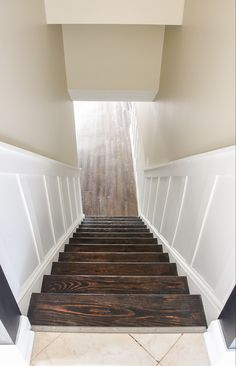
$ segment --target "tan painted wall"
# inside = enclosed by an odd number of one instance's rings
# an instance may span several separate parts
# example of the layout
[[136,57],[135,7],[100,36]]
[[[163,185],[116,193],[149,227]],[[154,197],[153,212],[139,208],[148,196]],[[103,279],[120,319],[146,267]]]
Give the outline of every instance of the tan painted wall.
[[235,21],[234,0],[186,0],[184,19],[184,25],[180,27],[166,27],[160,88],[157,102],[144,104],[136,103],[136,110],[140,128],[142,132],[145,154],[146,166],[156,165],[187,156],[235,144],[235,115],[234,111],[235,95],[234,85],[235,79],[234,62],[235,58],[234,31]]
[[64,25],[63,32],[66,67],[68,87],[71,97],[75,100],[154,100],[159,88],[159,83],[163,44],[164,36],[164,26],[140,26],[92,25]]
[[61,26],[47,26],[45,21],[44,0],[35,1],[29,0],[2,0],[0,15],[0,102],[0,140],[7,143],[71,164],[76,164],[76,151],[75,132],[73,112],[73,105],[69,98],[66,88],[65,72]]
[[45,0],[47,18],[48,24],[136,24],[154,24],[159,25],[172,24],[177,25],[182,24],[183,11],[184,5],[184,0],[103,0]]

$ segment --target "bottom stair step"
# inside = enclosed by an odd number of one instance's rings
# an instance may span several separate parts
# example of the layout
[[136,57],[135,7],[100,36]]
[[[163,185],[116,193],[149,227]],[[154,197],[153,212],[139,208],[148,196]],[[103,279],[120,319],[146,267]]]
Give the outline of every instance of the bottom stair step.
[[142,276],[90,276],[86,275],[82,276],[70,275],[45,275],[42,286],[42,292],[53,293],[80,293],[121,294],[127,293],[132,294],[149,294],[188,294],[189,292],[187,278],[179,276],[152,276],[148,277]]
[[95,328],[104,327],[112,331],[126,330],[148,327],[157,332],[193,332],[195,331],[200,332],[205,331],[206,323],[204,312],[201,299],[199,295],[139,295],[129,294],[121,295],[61,294],[43,293],[32,295],[28,314],[33,330],[40,331],[40,330],[71,331],[90,331],[89,326],[93,332]]

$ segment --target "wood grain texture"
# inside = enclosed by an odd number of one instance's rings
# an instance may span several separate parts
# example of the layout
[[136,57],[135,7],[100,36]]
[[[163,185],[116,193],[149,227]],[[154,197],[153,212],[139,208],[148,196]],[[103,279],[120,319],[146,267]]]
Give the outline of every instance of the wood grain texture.
[[177,275],[177,269],[175,263],[154,262],[137,263],[126,262],[128,263],[120,263],[115,262],[111,263],[103,262],[90,263],[62,262],[54,262],[52,266],[52,274],[66,274],[85,275],[83,274],[92,275],[131,275],[137,275],[148,276],[157,275],[161,276],[168,275]]
[[71,243],[82,243],[87,244],[85,243],[96,244],[145,244],[156,244],[158,239],[154,238],[139,238],[141,237],[135,238],[131,238],[113,237],[109,238],[105,237],[98,237],[86,238],[74,237],[69,239],[70,244]]
[[93,216],[137,216],[137,204],[130,141],[129,129],[130,121],[127,117],[127,103],[90,103],[90,107],[85,105],[86,114],[85,109],[80,111],[77,126],[77,138],[79,167],[81,167],[81,184],[83,205],[85,214]]
[[136,245],[134,244],[128,245],[116,244],[118,245],[108,244],[103,245],[101,244],[68,244],[70,245],[65,245],[65,252],[156,252],[162,252],[163,248],[162,249],[162,245],[150,244],[146,244],[142,245],[140,244]]
[[86,232],[90,233],[95,232],[109,232],[113,233],[122,232],[145,232],[150,232],[149,229],[140,227],[135,228],[135,227],[126,228],[120,227],[116,228],[106,227],[89,227],[91,228],[85,227],[86,228],[81,227],[77,229],[76,228],[76,232]]
[[124,228],[128,227],[139,228],[137,227],[143,228],[145,229],[146,227],[147,226],[142,223],[140,222],[141,223],[124,222],[124,223],[117,221],[119,222],[113,222],[107,223],[103,222],[99,223],[101,222],[94,223],[96,222],[86,223],[81,222],[83,223],[79,226],[79,228],[83,228],[87,227],[89,229],[95,227],[103,227],[107,228],[111,227],[112,228],[119,227]]
[[104,326],[108,327],[117,326],[148,326],[164,327],[179,326],[206,326],[206,321],[204,315],[201,299],[199,295],[186,295],[182,294],[174,295],[136,295],[132,294],[126,295],[110,295],[65,294],[43,293],[32,295],[28,316],[32,324],[60,326],[58,325],[75,326]]
[[114,294],[130,294],[134,293],[143,294],[188,294],[189,291],[186,277],[168,276],[148,276],[150,277],[142,276],[96,276],[56,275],[45,275],[43,281],[42,288],[42,292],[57,293],[89,293],[93,294],[98,293],[103,294],[107,293]]
[[131,253],[123,252],[125,253],[117,252],[108,253],[106,252],[98,252],[88,253],[80,252],[82,253],[70,252],[65,253],[59,253],[59,261],[74,262],[132,262],[169,262],[169,257],[167,253],[155,253],[151,252],[149,253],[143,252],[135,253]]
[[[64,252],[59,254],[59,261],[52,264],[51,276],[44,276],[41,294],[32,294],[28,315],[35,330],[45,326],[59,327],[64,331],[70,327],[85,327],[85,331],[90,327],[103,327],[107,331],[113,327],[140,327],[146,327],[170,329],[177,329],[183,333],[186,329],[190,332],[193,328],[203,332],[206,326],[204,312],[200,296],[190,295],[186,277],[178,277],[176,263],[170,263],[168,254],[163,252],[162,246],[157,244],[157,239],[149,232],[130,232],[131,227],[137,229],[136,224],[130,225],[120,219],[115,223],[107,222],[101,232],[83,232],[79,229],[70,240],[70,244],[65,245]],[[91,226],[97,230],[97,219]],[[143,224],[137,224],[143,228]]]
[[77,232],[72,236],[82,238],[102,237],[106,237],[106,238],[118,236],[119,237],[125,238],[140,237],[152,238],[153,237],[152,233],[148,232],[121,232],[117,233],[111,232]]
[[118,220],[120,221],[125,220],[123,221],[132,220],[130,221],[137,220],[143,220],[138,216],[106,216],[88,216],[87,214],[84,220],[84,221],[89,220],[97,220],[95,221],[104,220],[110,220],[114,221]]

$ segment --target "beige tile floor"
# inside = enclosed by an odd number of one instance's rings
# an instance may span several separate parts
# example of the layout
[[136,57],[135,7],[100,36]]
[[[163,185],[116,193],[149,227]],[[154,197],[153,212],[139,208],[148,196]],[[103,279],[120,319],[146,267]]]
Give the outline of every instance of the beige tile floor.
[[103,365],[108,366],[180,366],[210,366],[203,336],[202,334],[161,334],[157,335],[153,334],[91,334],[61,333],[37,333],[35,337],[31,366],[47,366],[51,365],[60,366],[99,366]]

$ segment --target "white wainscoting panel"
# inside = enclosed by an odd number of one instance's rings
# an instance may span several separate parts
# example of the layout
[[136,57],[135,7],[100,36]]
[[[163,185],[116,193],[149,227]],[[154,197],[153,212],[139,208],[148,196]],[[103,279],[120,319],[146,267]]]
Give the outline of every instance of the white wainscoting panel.
[[153,223],[155,227],[157,227],[159,231],[161,231],[162,221],[163,223],[164,212],[166,207],[166,203],[167,193],[169,189],[170,185],[170,178],[168,177],[161,177],[159,183],[159,185],[156,200],[156,206],[158,207],[158,211],[157,209],[156,212]]
[[235,270],[235,249],[234,243],[235,239],[234,231],[235,225],[235,183],[233,177],[225,176],[218,179],[205,221],[204,225],[193,262],[193,268],[196,269],[215,291],[217,297],[221,299],[223,304],[225,302],[230,294],[235,283],[235,271],[233,277],[230,271]]
[[55,236],[56,241],[57,241],[61,238],[65,231],[64,223],[63,218],[63,209],[62,204],[60,198],[60,193],[58,181],[57,177],[53,176],[52,177],[50,176],[51,177],[46,177],[46,182],[48,193],[50,204],[52,218]]
[[[38,265],[39,261],[34,243],[33,234],[28,219],[24,204],[18,184],[17,177],[13,175],[6,174],[6,175],[1,174],[0,177],[1,181],[0,188],[0,257],[2,268],[11,286],[13,292],[17,294],[19,289],[24,283]],[[24,242],[24,246],[20,244]]]
[[161,234],[167,239],[171,245],[175,234],[176,226],[178,222],[178,219],[182,201],[183,201],[183,194],[185,187],[186,177],[172,177],[170,182],[169,193],[167,199],[165,211],[161,230]]
[[70,199],[69,192],[69,188],[68,184],[67,177],[62,177],[58,178],[60,179],[62,194],[62,200],[64,208],[65,215],[65,219],[67,228],[69,228],[72,223],[72,212]]
[[180,273],[188,276],[190,287],[194,293],[199,292],[202,296],[208,321],[214,320],[218,316],[235,284],[235,146],[197,155],[174,161],[164,165],[145,170],[142,142],[140,137],[134,107],[131,118],[131,139],[136,181],[139,212],[141,216],[169,253],[172,260],[176,262]]
[[205,177],[193,177],[189,176],[188,179],[184,198],[183,199],[183,204],[179,219],[178,225],[173,243],[173,247],[184,257],[186,261],[190,264],[192,260],[194,254],[196,242],[197,242],[201,228],[202,222],[207,206],[212,189],[214,184],[215,178]]
[[83,214],[78,169],[27,151],[0,142],[0,262],[16,299],[24,314],[27,309],[27,305],[32,291],[40,290],[43,273],[49,273],[52,261],[57,257],[58,253],[83,218]]

